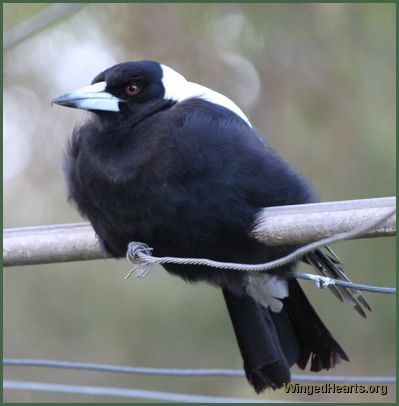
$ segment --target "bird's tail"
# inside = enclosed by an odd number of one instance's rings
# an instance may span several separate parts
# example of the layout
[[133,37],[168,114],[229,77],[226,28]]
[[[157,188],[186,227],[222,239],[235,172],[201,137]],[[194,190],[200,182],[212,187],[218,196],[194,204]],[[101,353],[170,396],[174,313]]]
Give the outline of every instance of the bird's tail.
[[307,362],[311,359],[310,371],[318,371],[322,369],[329,369],[342,359],[348,361],[348,357],[319,318],[296,280],[289,280],[288,284],[289,288],[289,296],[283,299],[283,309],[279,312],[274,312],[260,304],[247,295],[237,296],[225,290],[223,292],[243,359],[245,372],[249,382],[258,393],[269,387],[274,389],[279,388],[290,381],[290,367],[296,363],[301,369],[305,369]]
[[[335,253],[330,247],[326,246],[310,253],[306,254],[302,260],[307,263],[313,266],[316,271],[322,275],[325,276],[342,280],[347,282],[351,282],[344,271],[340,260]],[[334,285],[330,285],[329,288],[339,300],[352,304],[354,308],[362,317],[366,317],[365,311],[371,311],[371,308],[359,290]]]

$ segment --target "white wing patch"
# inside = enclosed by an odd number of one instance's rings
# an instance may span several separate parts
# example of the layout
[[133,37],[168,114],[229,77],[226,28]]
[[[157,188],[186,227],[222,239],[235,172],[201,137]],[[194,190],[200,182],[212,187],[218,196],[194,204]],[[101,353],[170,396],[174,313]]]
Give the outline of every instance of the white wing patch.
[[282,280],[275,276],[265,275],[248,275],[247,280],[246,293],[253,298],[256,302],[260,303],[266,307],[270,307],[272,311],[277,313],[281,311],[283,306],[281,299],[288,297],[288,284],[286,280]]
[[161,65],[163,73],[162,82],[165,89],[165,99],[170,99],[179,102],[192,97],[197,97],[219,105],[225,107],[239,116],[251,127],[252,126],[246,115],[243,112],[234,102],[225,96],[206,87],[192,82],[188,82],[182,75],[165,65]]

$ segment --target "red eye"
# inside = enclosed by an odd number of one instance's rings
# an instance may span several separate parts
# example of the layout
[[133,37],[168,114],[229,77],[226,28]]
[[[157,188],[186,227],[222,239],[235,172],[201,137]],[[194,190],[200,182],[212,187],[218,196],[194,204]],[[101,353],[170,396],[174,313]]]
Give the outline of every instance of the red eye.
[[128,84],[125,88],[125,93],[129,96],[134,96],[141,92],[141,87],[136,83],[133,82],[133,83]]

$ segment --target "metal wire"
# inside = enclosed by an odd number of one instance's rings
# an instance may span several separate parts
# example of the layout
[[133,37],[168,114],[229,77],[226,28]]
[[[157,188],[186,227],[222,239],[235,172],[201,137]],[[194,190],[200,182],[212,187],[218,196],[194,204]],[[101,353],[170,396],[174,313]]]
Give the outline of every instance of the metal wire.
[[326,288],[331,285],[335,285],[349,288],[361,291],[365,291],[369,292],[387,294],[396,294],[396,288],[382,287],[371,285],[355,283],[342,280],[335,279],[324,276],[305,273],[299,272],[289,272],[284,275],[288,278],[293,278],[305,280],[309,280],[315,283],[317,287],[322,289]]
[[[267,272],[295,261],[301,258],[305,255],[317,249],[327,245],[352,238],[376,227],[396,213],[396,208],[395,208],[377,220],[363,227],[347,232],[337,234],[306,245],[299,248],[285,256],[269,262],[261,264],[242,264],[216,261],[207,259],[199,258],[156,257],[151,255],[152,249],[147,244],[138,242],[131,242],[128,247],[127,254],[127,259],[135,265],[126,276],[126,280],[133,274],[140,278],[144,277],[150,272],[152,264],[161,264],[170,263],[184,265],[195,265],[206,266],[217,269],[227,269],[248,272]],[[395,294],[397,289],[388,287],[380,287],[372,285],[359,284],[318,275],[296,272],[289,272],[284,275],[287,278],[295,278],[313,281],[319,288],[325,288],[331,285],[343,286],[349,288],[377,293],[390,294]]]
[[[246,399],[212,396],[206,396],[155,391],[125,388],[106,387],[79,385],[73,385],[23,381],[5,380],[2,388],[12,390],[23,390],[44,392],[63,393],[85,395],[108,396],[118,397],[137,398],[158,401],[196,403],[268,403],[269,401],[265,400]],[[274,399],[272,402],[275,403]]]
[[[62,361],[42,359],[3,358],[3,366],[47,367],[52,368],[71,369],[91,371],[117,373],[144,375],[169,376],[190,377],[207,376],[230,377],[245,377],[244,371],[235,369],[188,369],[166,368],[153,368],[130,366],[126,366],[94,363]],[[318,382],[341,383],[395,383],[397,379],[393,376],[326,376],[303,374],[292,374],[292,381],[301,382]]]

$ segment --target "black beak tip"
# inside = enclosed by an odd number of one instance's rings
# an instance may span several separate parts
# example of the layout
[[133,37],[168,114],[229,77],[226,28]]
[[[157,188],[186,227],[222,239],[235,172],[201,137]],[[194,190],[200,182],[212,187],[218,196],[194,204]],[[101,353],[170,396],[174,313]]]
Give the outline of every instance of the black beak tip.
[[75,108],[76,106],[76,100],[72,99],[66,94],[66,95],[61,96],[53,99],[51,100],[50,105],[53,106],[54,104],[66,107],[71,107]]
[[62,103],[61,104],[62,95],[61,97],[53,98],[50,103],[50,106],[53,106],[55,104],[61,105]]

